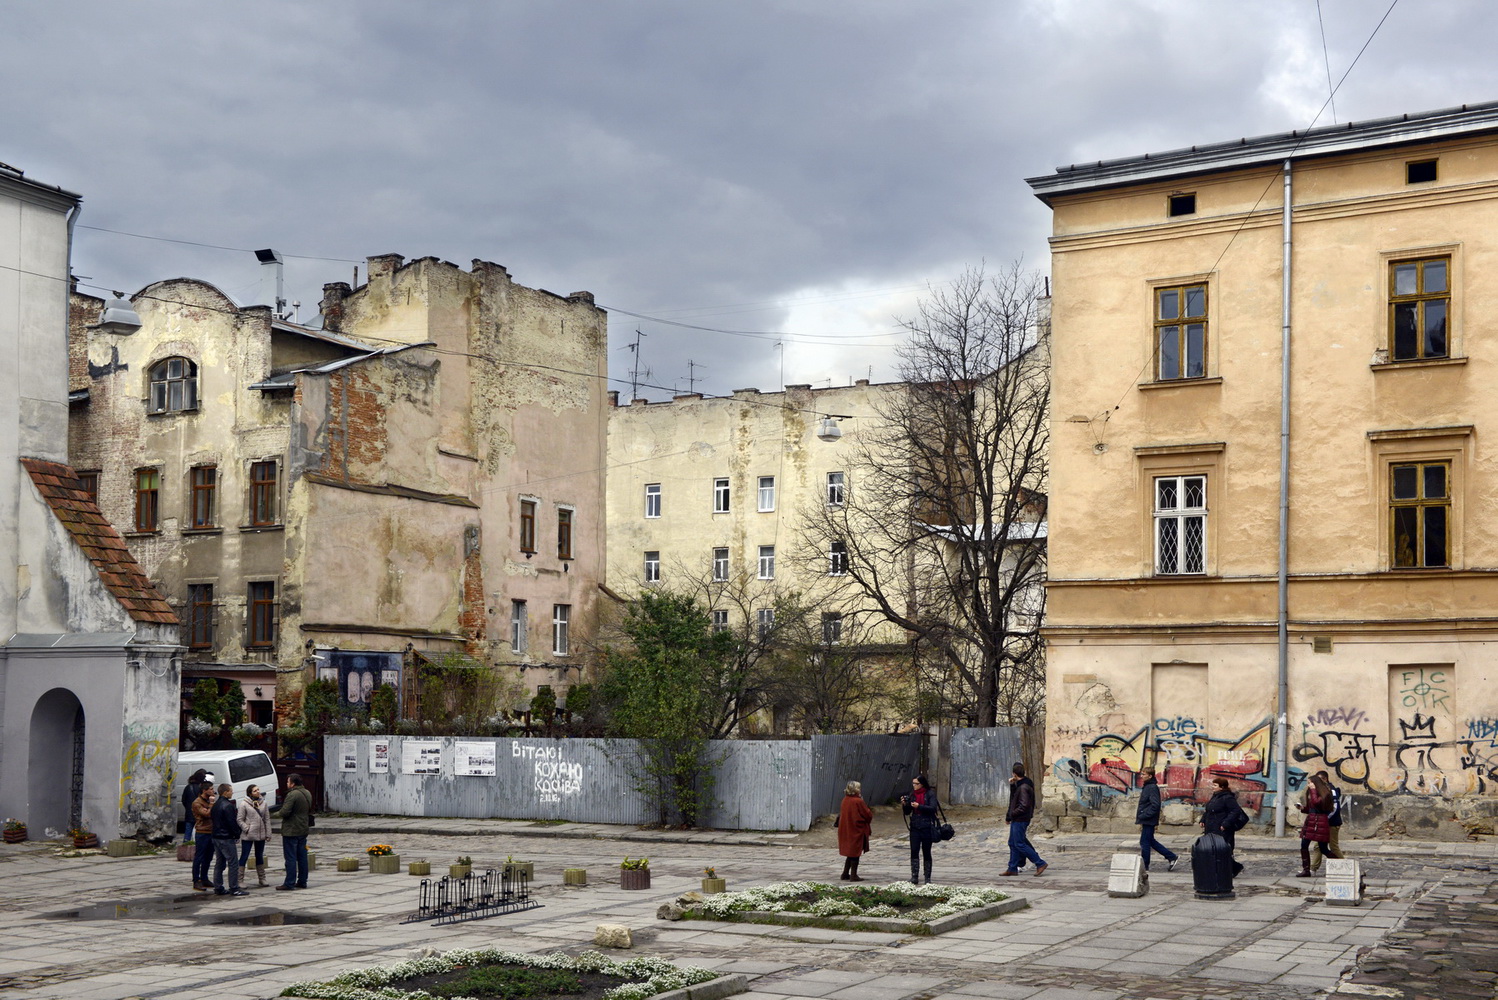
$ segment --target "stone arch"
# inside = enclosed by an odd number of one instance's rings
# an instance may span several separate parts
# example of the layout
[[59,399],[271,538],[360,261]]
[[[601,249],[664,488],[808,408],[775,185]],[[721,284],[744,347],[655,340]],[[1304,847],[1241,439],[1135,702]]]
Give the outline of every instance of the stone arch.
[[85,714],[82,703],[72,691],[65,688],[53,688],[38,699],[31,716],[28,773],[28,823],[40,833],[49,827],[61,831],[82,824]]

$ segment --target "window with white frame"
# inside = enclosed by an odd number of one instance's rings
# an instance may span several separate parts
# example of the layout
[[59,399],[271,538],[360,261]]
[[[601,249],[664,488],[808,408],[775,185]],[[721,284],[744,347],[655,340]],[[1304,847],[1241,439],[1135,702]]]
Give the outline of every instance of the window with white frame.
[[644,583],[660,583],[660,552],[652,550],[644,552]]
[[528,627],[527,605],[524,600],[512,600],[510,631],[511,651],[515,654],[522,654],[526,652]]
[[713,513],[726,513],[730,511],[730,480],[726,478],[714,478]]
[[824,644],[830,645],[840,643],[842,635],[842,623],[843,617],[841,613],[825,612],[821,614],[822,640]]
[[758,512],[771,512],[775,510],[775,476],[760,476],[758,480]]
[[1202,475],[1157,477],[1154,481],[1154,526],[1155,570],[1158,575],[1200,574],[1205,572],[1206,529],[1207,511],[1206,477]]
[[729,577],[729,550],[726,546],[712,549],[712,581],[717,582],[726,582]]
[[570,650],[569,639],[569,627],[571,606],[566,604],[556,604],[553,611],[552,630],[552,636],[553,642],[552,651],[554,655],[563,656],[568,655]]
[[828,472],[827,479],[826,504],[835,507],[844,505],[846,494],[846,477],[844,472]]
[[660,518],[662,505],[661,484],[645,484],[645,509],[644,516],[648,519]]
[[764,608],[757,611],[758,638],[762,641],[768,638],[775,624],[775,612],[773,608]]
[[846,575],[848,568],[848,560],[846,543],[841,541],[833,541],[829,543],[828,564],[828,575],[833,576]]
[[711,614],[712,632],[719,632],[727,631],[729,628],[729,612],[726,610],[713,610]]
[[758,551],[758,579],[763,580],[773,580],[775,575],[775,547],[771,545],[760,545]]

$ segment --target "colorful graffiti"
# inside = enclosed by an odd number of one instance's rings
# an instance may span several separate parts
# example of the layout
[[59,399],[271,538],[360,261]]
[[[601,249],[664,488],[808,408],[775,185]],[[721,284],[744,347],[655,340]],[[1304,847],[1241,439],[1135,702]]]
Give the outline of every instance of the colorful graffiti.
[[[1325,769],[1343,784],[1378,794],[1462,795],[1487,793],[1498,774],[1498,722],[1480,718],[1466,722],[1465,735],[1443,734],[1443,729],[1458,729],[1435,716],[1418,710],[1393,722],[1398,737],[1391,742],[1379,740],[1375,733],[1339,729],[1315,731],[1303,725],[1300,743],[1292,750],[1292,758],[1313,770]],[[1405,671],[1405,675],[1432,674],[1436,677],[1401,677],[1400,704],[1438,707],[1449,697],[1440,685],[1440,671],[1417,670]],[[1378,766],[1380,751],[1388,752],[1384,766]]]
[[[1205,804],[1216,789],[1212,779],[1225,778],[1247,811],[1258,812],[1273,787],[1269,771],[1271,726],[1268,719],[1237,739],[1217,739],[1206,734],[1194,719],[1159,719],[1128,737],[1110,733],[1082,745],[1082,762],[1069,759],[1057,762],[1056,775],[1075,784],[1083,804],[1097,805],[1104,794],[1123,795],[1140,785],[1139,770],[1148,763],[1156,768],[1163,799]],[[1296,768],[1291,777],[1292,788],[1298,787],[1305,775]]]

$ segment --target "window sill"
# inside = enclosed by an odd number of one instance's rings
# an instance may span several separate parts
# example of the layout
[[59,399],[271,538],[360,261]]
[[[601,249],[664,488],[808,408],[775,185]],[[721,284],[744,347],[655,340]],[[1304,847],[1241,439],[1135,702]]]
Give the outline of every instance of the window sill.
[[238,527],[238,531],[245,533],[284,531],[286,525],[282,524],[271,524],[267,525],[242,525]]
[[1192,386],[1221,385],[1223,381],[1221,376],[1215,377],[1189,378],[1162,380],[1138,384],[1137,388],[1143,391],[1177,388]]
[[1466,365],[1469,359],[1465,356],[1460,357],[1429,359],[1417,359],[1397,361],[1375,362],[1370,364],[1370,369],[1374,371],[1384,371],[1415,368],[1428,368]]
[[145,531],[131,531],[122,533],[124,538],[144,538],[160,536],[162,533],[160,529]]
[[1448,566],[1441,567],[1388,567],[1386,572],[1399,575],[1440,576],[1458,572],[1455,568]]
[[181,533],[183,536],[202,535],[218,535],[223,533],[224,529],[218,526],[206,527],[183,529]]
[[200,411],[197,407],[174,410],[152,411],[148,410],[147,415],[150,418],[166,418],[186,414],[194,414]]

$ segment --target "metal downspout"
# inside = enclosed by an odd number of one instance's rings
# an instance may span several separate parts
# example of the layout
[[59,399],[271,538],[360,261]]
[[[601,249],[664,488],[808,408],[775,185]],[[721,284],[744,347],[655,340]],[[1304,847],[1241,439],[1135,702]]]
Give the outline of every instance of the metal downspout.
[[1275,837],[1284,837],[1288,791],[1288,553],[1291,343],[1292,189],[1291,160],[1287,158],[1283,163],[1282,254],[1282,340],[1277,598],[1278,691],[1277,700],[1275,828]]

